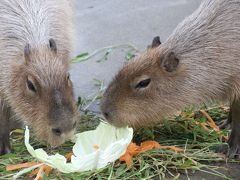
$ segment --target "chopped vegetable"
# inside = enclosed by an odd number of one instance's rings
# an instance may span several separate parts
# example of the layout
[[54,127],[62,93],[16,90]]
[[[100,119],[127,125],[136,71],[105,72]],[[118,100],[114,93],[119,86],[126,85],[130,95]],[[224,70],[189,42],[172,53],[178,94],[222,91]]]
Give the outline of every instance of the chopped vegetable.
[[[29,131],[27,127],[25,133],[25,144],[30,154],[41,162],[51,167],[51,168],[55,168],[64,173],[79,172],[102,168],[118,159],[120,156],[124,154],[128,146],[132,139],[133,133],[133,129],[129,128],[116,128],[108,124],[102,122],[97,128],[96,130],[89,131],[77,134],[76,135],[76,142],[73,148],[73,153],[69,154],[65,157],[59,154],[52,155],[48,155],[44,150],[40,148],[35,150],[29,143]],[[47,168],[43,168],[44,171]],[[95,150],[98,149],[98,151]]]
[[42,180],[43,178],[43,166],[41,166],[39,170],[35,179],[33,180]]
[[65,156],[67,160],[67,162],[70,162],[71,161],[71,157],[74,155],[71,151],[69,154],[68,152]]
[[9,171],[18,170],[19,169],[31,167],[40,163],[36,162],[26,162],[28,163],[24,163],[12,165],[6,166],[6,170]]
[[158,149],[167,149],[174,150],[176,152],[180,152],[184,151],[180,148],[173,146],[161,146],[158,142],[154,141],[144,141],[146,142],[142,142],[140,146],[138,146],[134,143],[129,144],[127,150],[124,155],[122,155],[119,159],[120,161],[124,161],[127,165],[129,167],[131,167],[133,163],[132,158],[138,154],[141,153],[151,150]]
[[202,110],[199,111],[202,113],[205,117],[206,115],[207,120],[208,118],[208,123],[210,127],[212,127],[215,131],[219,132],[220,131],[219,127],[218,127],[210,116],[206,111]]

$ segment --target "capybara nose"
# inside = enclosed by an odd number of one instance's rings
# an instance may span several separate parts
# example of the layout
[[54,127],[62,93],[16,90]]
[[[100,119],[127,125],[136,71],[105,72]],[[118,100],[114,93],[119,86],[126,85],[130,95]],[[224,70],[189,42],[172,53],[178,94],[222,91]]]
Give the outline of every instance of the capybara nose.
[[109,119],[110,113],[108,112],[103,112],[104,117],[107,119]]
[[54,134],[57,136],[61,136],[62,132],[61,129],[57,128],[52,128],[53,135]]
[[114,112],[113,108],[106,108],[102,111],[103,115],[107,121],[112,121],[112,120],[114,117]]

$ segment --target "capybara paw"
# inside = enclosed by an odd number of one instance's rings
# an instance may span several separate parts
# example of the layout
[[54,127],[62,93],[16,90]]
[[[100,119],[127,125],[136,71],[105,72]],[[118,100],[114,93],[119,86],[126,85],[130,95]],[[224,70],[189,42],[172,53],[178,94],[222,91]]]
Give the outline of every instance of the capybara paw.
[[231,147],[229,149],[227,153],[227,157],[230,159],[239,159],[240,157],[240,143],[236,143],[238,144],[235,144]]
[[225,154],[226,154],[229,159],[239,159],[240,157],[240,140],[239,131],[236,131],[236,129],[233,129],[228,140],[228,145],[229,147]]
[[10,142],[9,144],[8,140],[4,139],[6,140],[2,139],[4,140],[0,140],[0,155],[2,155],[7,154],[11,152],[10,147]]

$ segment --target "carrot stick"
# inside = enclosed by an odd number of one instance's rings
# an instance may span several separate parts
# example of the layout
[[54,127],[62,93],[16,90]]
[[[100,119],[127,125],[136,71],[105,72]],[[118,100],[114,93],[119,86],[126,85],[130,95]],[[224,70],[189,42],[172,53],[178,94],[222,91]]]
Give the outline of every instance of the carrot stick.
[[126,166],[131,167],[133,163],[132,159],[133,155],[132,157],[129,153],[126,153],[118,159],[121,161],[123,161],[128,165]]
[[39,170],[35,179],[33,180],[42,180],[43,178],[42,174],[43,172],[43,166],[41,166]]
[[127,149],[127,152],[132,156],[133,156],[137,155],[140,151],[140,147],[134,143],[130,143]]
[[28,177],[32,177],[31,178],[36,175],[37,175],[38,171],[39,173],[40,168],[36,168],[36,169],[32,171],[32,172],[28,174]]
[[217,126],[213,120],[206,111],[202,110],[200,110],[201,113],[206,117],[207,117],[209,124],[209,126],[213,128],[215,131],[219,132],[220,130],[218,126]]
[[73,152],[69,152],[71,153],[67,153],[65,156],[65,157],[67,160],[67,162],[70,162],[71,160],[71,156],[74,155]]
[[48,175],[52,172],[53,168],[47,165],[43,165],[44,167],[44,171],[46,175]]
[[124,161],[127,165],[129,167],[131,167],[133,163],[132,158],[138,154],[141,153],[151,150],[156,149],[167,149],[174,150],[176,152],[180,152],[184,151],[180,148],[173,146],[161,146],[158,142],[154,141],[143,141],[140,146],[138,146],[134,143],[130,143],[127,149],[127,150],[124,155],[122,155],[119,159],[120,161]]
[[203,123],[199,122],[195,122],[195,124],[199,125],[205,130],[208,132],[211,131],[206,127],[207,123],[201,122]]
[[144,152],[149,150],[158,149],[162,146],[157,142],[155,141],[144,141],[146,142],[142,142],[140,146],[140,152]]
[[176,152],[183,152],[183,149],[179,148],[175,146],[161,146],[160,149],[168,149],[172,150]]
[[[208,125],[214,129],[217,133],[220,133],[220,129],[219,128],[213,120],[206,111],[202,110],[199,111],[203,114],[203,115],[207,117],[208,121]],[[224,140],[226,140],[227,142],[228,138],[227,136],[223,136]]]
[[19,169],[26,168],[39,164],[38,162],[26,162],[28,163],[24,163],[11,165],[6,166],[6,170],[9,171],[18,170]]
[[29,174],[28,175],[29,177],[33,177],[33,176],[37,175],[41,168],[42,168],[42,169],[46,175],[49,175],[51,172],[53,168],[49,166],[44,164],[45,165],[43,165],[38,168],[34,170]]

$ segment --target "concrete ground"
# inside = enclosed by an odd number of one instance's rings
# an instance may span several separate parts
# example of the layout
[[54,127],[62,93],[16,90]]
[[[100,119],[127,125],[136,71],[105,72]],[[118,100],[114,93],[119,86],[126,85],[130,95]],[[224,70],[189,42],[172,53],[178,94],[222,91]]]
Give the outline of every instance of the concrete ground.
[[[192,12],[198,7],[200,0],[130,0],[77,0],[75,5],[76,9],[76,25],[77,29],[76,36],[76,47],[75,56],[83,52],[88,52],[90,53],[97,49],[107,46],[119,44],[132,43],[140,50],[145,49],[149,43],[151,43],[153,37],[159,35],[162,41],[166,39],[181,20]],[[109,57],[108,61],[100,63],[95,62],[98,59],[93,59],[72,66],[72,78],[75,88],[76,96],[87,96],[95,91],[93,79],[95,77],[102,80],[107,84],[122,66],[123,65],[125,53],[117,51]]]
[[[74,53],[76,55],[84,52],[88,52],[90,53],[97,49],[112,45],[130,43],[134,44],[140,51],[146,48],[152,40],[153,37],[159,35],[162,41],[166,40],[166,39],[181,20],[195,10],[201,1],[199,0],[100,0],[77,0],[75,5],[76,9],[76,25],[77,29],[76,36],[76,49]],[[93,77],[102,80],[107,84],[122,66],[124,61],[125,53],[121,51],[112,53],[108,60],[101,63],[97,63],[98,58],[94,58],[85,62],[72,65],[71,75],[75,88],[76,97],[77,96],[87,97],[96,91],[94,84]],[[230,167],[230,172],[223,172],[232,175],[234,179],[240,177],[239,165]],[[203,173],[197,174],[190,176],[190,179],[217,179]]]

